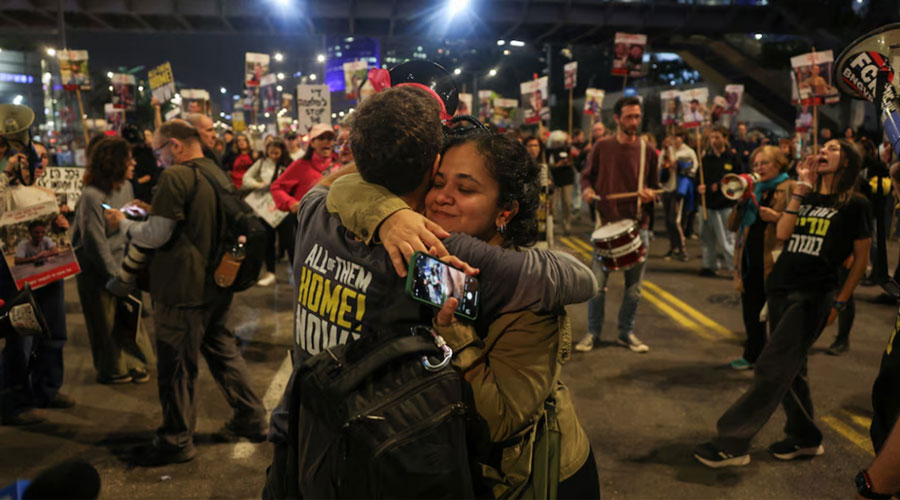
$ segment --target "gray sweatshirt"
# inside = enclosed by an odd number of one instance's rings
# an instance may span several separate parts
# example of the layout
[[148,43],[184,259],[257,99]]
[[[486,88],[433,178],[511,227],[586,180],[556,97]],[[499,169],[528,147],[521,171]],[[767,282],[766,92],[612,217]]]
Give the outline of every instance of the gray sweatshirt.
[[75,217],[71,232],[72,243],[76,250],[76,254],[83,271],[97,273],[101,275],[113,276],[117,273],[123,260],[126,241],[124,230],[111,230],[107,225],[102,202],[117,209],[134,200],[133,190],[130,182],[124,182],[120,188],[108,194],[93,186],[85,186],[75,209]]

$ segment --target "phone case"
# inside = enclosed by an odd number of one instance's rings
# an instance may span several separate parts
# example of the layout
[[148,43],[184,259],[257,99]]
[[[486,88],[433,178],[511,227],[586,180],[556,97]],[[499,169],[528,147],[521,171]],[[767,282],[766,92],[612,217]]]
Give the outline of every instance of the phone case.
[[[413,292],[413,287],[415,264],[420,254],[425,256],[430,259],[439,260],[428,254],[417,250],[412,256],[409,261],[407,273],[406,286],[406,293],[414,300],[435,308],[441,308],[429,301],[418,298]],[[453,313],[456,315],[471,320],[475,320],[477,315],[477,307],[476,310],[476,314],[472,316],[467,315],[458,310]],[[448,264],[444,264],[454,269],[458,269]]]

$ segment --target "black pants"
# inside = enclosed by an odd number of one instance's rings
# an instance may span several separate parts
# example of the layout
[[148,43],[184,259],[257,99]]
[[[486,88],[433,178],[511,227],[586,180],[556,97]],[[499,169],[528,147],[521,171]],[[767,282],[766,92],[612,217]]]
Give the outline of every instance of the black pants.
[[680,252],[684,251],[684,238],[680,224],[683,199],[677,192],[667,192],[663,194],[663,202],[667,235],[669,239],[671,251]]
[[276,228],[278,236],[278,250],[277,255],[280,256],[287,252],[291,266],[293,266],[293,258],[295,245],[295,241],[297,229],[297,215],[292,213],[287,216]]
[[[837,317],[838,326],[837,340],[847,341],[855,319],[855,301],[853,295],[851,295],[846,304],[846,308]],[[840,280],[843,287],[843,283],[849,275],[849,270],[842,266],[840,272]]]
[[558,484],[557,495],[558,499],[600,499],[601,495],[597,468],[592,447],[587,460],[575,474]]
[[266,249],[265,260],[266,272],[275,273],[276,267],[276,238],[277,228],[273,228],[263,221],[263,223],[266,229]]
[[794,292],[768,296],[771,335],[757,362],[751,387],[722,415],[717,424],[718,435],[713,442],[715,446],[734,454],[745,454],[749,448],[751,440],[767,422],[780,403],[787,417],[784,430],[787,435],[810,446],[817,445],[822,441],[822,433],[814,424],[813,405],[807,378],[807,360],[810,349],[823,330],[835,295],[833,291],[822,293]]
[[767,332],[766,323],[760,320],[760,313],[766,302],[766,296],[764,280],[764,270],[760,267],[748,265],[748,259],[744,260],[746,268],[742,270],[742,281],[744,290],[741,296],[742,304],[743,320],[747,336],[747,340],[744,347],[743,358],[750,363],[755,363],[763,349],[766,342]]

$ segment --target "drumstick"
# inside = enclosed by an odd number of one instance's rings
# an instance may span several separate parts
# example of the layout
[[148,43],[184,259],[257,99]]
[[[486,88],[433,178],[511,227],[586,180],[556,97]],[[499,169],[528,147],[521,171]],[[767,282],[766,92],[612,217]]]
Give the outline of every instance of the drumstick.
[[[594,199],[596,201],[613,200],[624,199],[638,196],[640,192],[624,192],[622,193],[616,193],[608,195],[603,197],[596,195]],[[658,189],[654,190],[649,190],[654,194],[661,194],[665,191],[662,189]]]

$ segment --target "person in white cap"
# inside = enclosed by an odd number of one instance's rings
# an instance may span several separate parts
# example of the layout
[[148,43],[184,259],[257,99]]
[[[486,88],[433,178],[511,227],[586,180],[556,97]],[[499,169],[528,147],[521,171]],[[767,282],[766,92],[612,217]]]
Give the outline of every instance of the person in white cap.
[[[334,129],[329,125],[320,123],[313,126],[309,134],[309,146],[304,156],[292,163],[282,175],[272,183],[270,189],[277,208],[282,211],[296,213],[302,198],[323,176],[340,167],[338,156],[333,150],[335,137]],[[293,262],[293,242],[285,242],[291,262]],[[293,221],[290,233],[280,233],[293,235],[296,223],[296,218],[291,216],[286,219]]]

